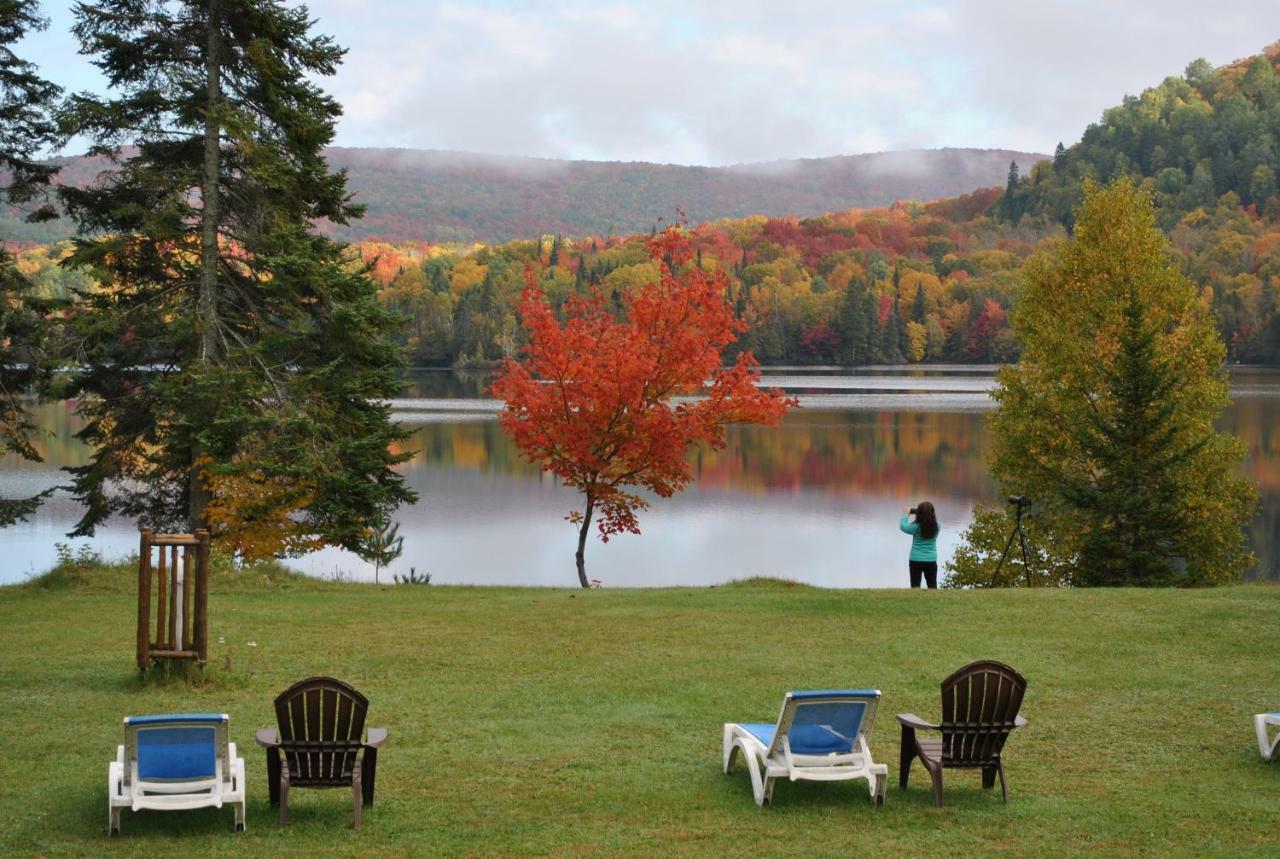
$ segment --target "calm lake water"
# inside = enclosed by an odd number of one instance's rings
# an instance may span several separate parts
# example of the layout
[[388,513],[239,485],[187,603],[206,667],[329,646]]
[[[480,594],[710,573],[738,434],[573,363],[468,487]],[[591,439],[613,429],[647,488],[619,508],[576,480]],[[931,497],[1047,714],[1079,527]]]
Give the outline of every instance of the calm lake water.
[[[988,391],[993,381],[990,368],[932,366],[925,368],[849,370],[770,368],[764,381],[799,396],[802,405],[777,428],[732,427],[725,450],[693,452],[697,481],[681,495],[658,502],[640,517],[642,536],[623,535],[603,544],[594,536],[587,549],[588,575],[608,587],[713,584],[751,576],[779,576],[827,587],[904,587],[909,539],[896,529],[900,509],[926,499],[934,500],[943,528],[939,541],[940,561],[950,557],[976,501],[995,501],[995,488],[986,473]],[[487,374],[440,371],[413,372],[405,396],[395,401],[396,417],[412,427],[414,458],[402,467],[409,483],[422,496],[417,505],[398,512],[405,553],[382,577],[414,567],[437,583],[575,586],[575,531],[563,518],[579,498],[522,460],[495,420],[498,404],[483,395]],[[1234,402],[1220,426],[1246,440],[1250,454],[1243,468],[1263,493],[1260,513],[1245,524],[1260,561],[1251,578],[1280,579],[1280,372],[1244,369],[1232,373]],[[20,581],[55,562],[55,543],[88,544],[110,557],[126,555],[137,547],[133,522],[112,522],[91,541],[70,541],[64,536],[80,513],[67,496],[58,494],[32,522],[0,531],[0,583]],[[82,463],[86,452],[71,436],[77,426],[70,404],[47,404],[38,409],[39,422],[51,435],[42,443],[43,465],[0,458],[0,493],[12,497],[58,483],[60,466]],[[329,549],[288,563],[307,574],[372,580],[373,568],[347,553]]]

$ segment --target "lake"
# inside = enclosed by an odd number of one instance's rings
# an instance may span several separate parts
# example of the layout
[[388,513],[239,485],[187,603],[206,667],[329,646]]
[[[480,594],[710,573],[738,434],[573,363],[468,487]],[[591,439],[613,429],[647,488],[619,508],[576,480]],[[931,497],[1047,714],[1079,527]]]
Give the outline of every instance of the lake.
[[[778,576],[825,587],[905,587],[909,538],[896,530],[901,508],[931,499],[939,509],[939,561],[949,558],[976,502],[998,500],[985,463],[992,368],[930,366],[858,369],[767,368],[764,382],[800,397],[801,405],[776,428],[731,426],[725,450],[692,452],[697,481],[679,496],[659,500],[639,517],[643,535],[620,535],[604,545],[594,535],[587,548],[587,574],[606,587],[708,585],[751,576]],[[421,501],[398,512],[405,553],[382,577],[414,567],[437,583],[575,586],[575,530],[563,517],[579,505],[577,495],[523,460],[495,421],[499,404],[484,396],[485,372],[413,371],[404,397],[393,402],[394,414],[414,431],[407,444],[416,453],[402,468]],[[1233,404],[1220,427],[1245,439],[1250,453],[1243,469],[1263,493],[1260,513],[1245,524],[1260,561],[1250,578],[1280,579],[1280,372],[1247,368],[1232,371]],[[88,545],[112,558],[137,549],[133,522],[113,521],[91,541],[69,541],[64,535],[80,515],[76,505],[59,493],[29,522],[0,531],[0,583],[18,582],[54,564],[57,544]],[[0,493],[8,497],[30,494],[60,481],[59,467],[83,463],[86,451],[71,437],[78,424],[69,403],[37,406],[37,422],[50,434],[39,444],[47,462],[35,464],[0,458]],[[328,549],[287,563],[310,575],[372,580],[373,568],[348,553]]]

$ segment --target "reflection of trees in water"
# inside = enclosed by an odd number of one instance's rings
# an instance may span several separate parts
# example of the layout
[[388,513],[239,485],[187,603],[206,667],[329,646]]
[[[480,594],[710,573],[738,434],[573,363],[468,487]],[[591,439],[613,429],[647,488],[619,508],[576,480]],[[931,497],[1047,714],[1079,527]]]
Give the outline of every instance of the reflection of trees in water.
[[[822,412],[801,410],[788,416],[779,428],[730,426],[727,447],[720,451],[698,449],[691,454],[699,487],[743,492],[790,491],[806,488],[839,493],[927,493],[932,491],[980,497],[992,494],[985,467],[986,438],[981,414],[964,413]],[[523,461],[495,421],[433,423],[420,426],[406,444],[417,452],[412,465],[479,470],[493,473],[536,474],[538,469]]]
[[699,486],[749,491],[815,489],[833,493],[910,495],[930,493],[985,497],[994,491],[985,471],[986,438],[981,414],[967,413],[837,412],[800,411],[787,418],[779,429],[731,427],[728,446],[723,451],[704,451],[696,464]]
[[1260,509],[1248,527],[1251,542],[1260,562],[1254,577],[1280,581],[1280,384],[1275,384],[1276,396],[1251,396],[1238,398],[1219,422],[1220,429],[1236,435],[1245,441],[1249,451],[1242,469],[1257,485],[1260,493]]
[[[789,414],[779,428],[729,427],[727,448],[720,451],[697,450],[693,454],[697,488],[754,494],[805,489],[838,494],[883,494],[918,499],[935,493],[990,499],[995,492],[986,471],[987,438],[983,414],[932,412],[844,412],[801,409]],[[1280,379],[1273,374],[1242,379],[1243,385],[1275,387],[1275,395],[1240,396],[1220,421],[1221,428],[1242,438],[1249,448],[1243,470],[1260,487],[1261,509],[1249,526],[1251,541],[1260,558],[1259,576],[1280,580]],[[495,420],[461,420],[418,425],[403,447],[417,451],[408,468],[428,466],[472,470],[498,475],[536,476],[539,469],[523,461]],[[54,469],[87,461],[86,448],[72,436],[83,424],[75,417],[73,402],[35,404],[31,412],[42,431],[35,443],[45,463],[25,463],[10,455],[0,460],[0,468],[9,472]],[[487,371],[413,373],[407,397],[481,399],[490,375]]]

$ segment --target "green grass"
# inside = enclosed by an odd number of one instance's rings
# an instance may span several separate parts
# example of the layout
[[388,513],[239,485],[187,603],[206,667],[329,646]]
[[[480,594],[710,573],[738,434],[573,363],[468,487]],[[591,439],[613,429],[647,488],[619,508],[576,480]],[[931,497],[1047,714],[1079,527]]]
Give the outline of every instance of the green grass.
[[[980,592],[835,591],[752,582],[707,589],[565,591],[537,589],[350,585],[301,579],[269,568],[237,577],[220,567],[210,599],[211,662],[202,682],[179,675],[141,680],[133,666],[135,582],[130,567],[84,570],[66,567],[43,581],[0,590],[0,808],[0,855],[273,855],[279,853],[398,855],[916,855],[1101,853],[1275,855],[1280,768],[1258,760],[1250,714],[1280,704],[1280,588],[1253,585],[1194,591],[1016,591]],[[786,689],[877,686],[885,693],[870,747],[891,770],[886,805],[873,807],[863,784],[778,784],[772,808],[756,808],[745,771],[720,773],[721,722],[774,719]],[[253,730],[273,723],[270,699],[293,681],[320,672],[347,679],[371,698],[371,722],[392,732],[379,763],[377,802],[354,833],[347,793],[295,790],[288,830],[276,828]],[[106,837],[105,774],[126,713],[225,710],[248,768],[248,832],[232,833],[232,810],[125,813],[123,837]],[[939,680],[962,663],[987,656],[1011,663],[1030,681],[1023,711],[1031,725],[1015,734],[1005,751],[1011,802],[981,788],[978,773],[948,772],[944,809],[933,809],[927,779],[917,765],[906,793],[897,789],[897,711],[937,715]]]

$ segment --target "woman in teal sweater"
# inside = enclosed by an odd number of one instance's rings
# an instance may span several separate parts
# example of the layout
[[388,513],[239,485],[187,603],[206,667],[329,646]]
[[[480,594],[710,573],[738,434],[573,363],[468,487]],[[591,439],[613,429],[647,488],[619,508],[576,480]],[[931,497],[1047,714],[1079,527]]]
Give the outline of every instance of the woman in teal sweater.
[[[910,583],[912,588],[920,588],[922,575],[927,583],[928,588],[935,589],[937,585],[937,554],[936,541],[939,529],[933,504],[927,501],[921,503],[915,508],[905,509],[900,521],[900,530],[913,536],[909,560]],[[911,521],[912,514],[916,519]]]

